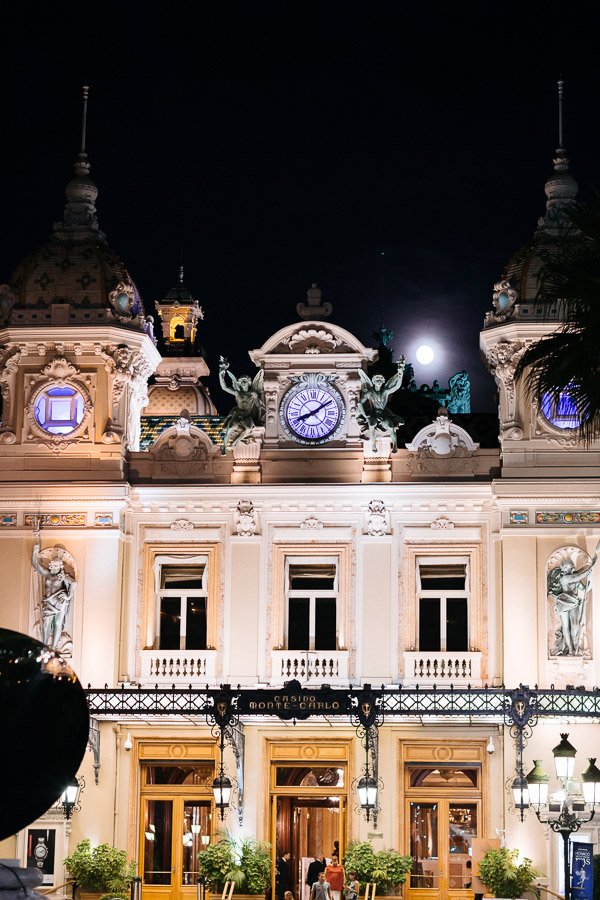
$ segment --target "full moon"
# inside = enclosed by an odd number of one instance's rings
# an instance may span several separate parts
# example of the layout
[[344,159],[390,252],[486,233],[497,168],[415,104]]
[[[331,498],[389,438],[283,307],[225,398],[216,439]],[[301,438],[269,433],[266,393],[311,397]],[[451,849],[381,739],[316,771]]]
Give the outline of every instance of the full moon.
[[419,363],[423,365],[428,365],[433,361],[434,357],[434,352],[432,348],[428,345],[423,344],[419,346],[416,351],[416,358]]

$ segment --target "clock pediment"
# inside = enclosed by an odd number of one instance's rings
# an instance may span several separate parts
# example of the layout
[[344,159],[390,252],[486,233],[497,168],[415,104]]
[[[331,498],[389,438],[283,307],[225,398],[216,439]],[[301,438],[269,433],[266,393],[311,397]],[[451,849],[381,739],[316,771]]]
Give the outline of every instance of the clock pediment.
[[[255,364],[272,367],[276,359],[289,368],[290,357],[304,358],[304,362],[298,359],[298,366],[310,364],[307,357],[355,357],[358,365],[364,362],[371,363],[376,357],[376,351],[363,345],[356,337],[346,330],[332,323],[316,321],[296,322],[281,329],[269,338],[261,347],[250,352],[250,357]],[[320,360],[319,365],[324,365]],[[327,364],[333,364],[333,360]]]

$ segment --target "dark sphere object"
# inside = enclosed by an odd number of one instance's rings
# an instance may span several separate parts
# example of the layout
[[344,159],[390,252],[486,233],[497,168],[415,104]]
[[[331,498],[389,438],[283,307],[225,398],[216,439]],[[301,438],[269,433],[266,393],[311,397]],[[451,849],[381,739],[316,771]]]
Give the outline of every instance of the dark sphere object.
[[89,712],[82,687],[71,667],[54,652],[29,636],[5,629],[0,629],[0,770],[2,801],[0,805],[0,840],[10,836],[35,820],[51,807],[78,770],[86,748],[89,731]]

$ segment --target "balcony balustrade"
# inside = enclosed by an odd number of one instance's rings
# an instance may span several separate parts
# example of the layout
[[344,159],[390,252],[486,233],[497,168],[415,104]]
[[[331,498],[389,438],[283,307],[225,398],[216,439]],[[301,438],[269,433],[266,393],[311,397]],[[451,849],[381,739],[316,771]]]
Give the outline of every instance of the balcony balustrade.
[[346,686],[349,682],[349,651],[345,650],[331,651],[307,651],[277,650],[272,652],[272,683],[279,684],[294,679],[304,685],[319,684],[328,684],[332,686]]
[[183,650],[179,651],[153,650],[141,650],[141,672],[140,683],[145,686],[158,685],[216,685],[216,650]]
[[404,675],[403,684],[408,686],[421,685],[425,686],[440,685],[449,685],[481,687],[481,652],[404,652]]

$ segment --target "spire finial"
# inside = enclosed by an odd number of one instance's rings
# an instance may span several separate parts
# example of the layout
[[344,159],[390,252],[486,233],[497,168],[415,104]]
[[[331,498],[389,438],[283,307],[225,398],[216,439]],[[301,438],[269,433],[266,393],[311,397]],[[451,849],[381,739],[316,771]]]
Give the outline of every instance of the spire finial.
[[87,111],[89,91],[89,85],[83,84],[83,95],[82,121],[80,150],[74,165],[75,177],[68,183],[65,191],[67,200],[63,222],[55,223],[54,230],[58,237],[66,239],[88,239],[92,234],[95,238],[106,239],[99,228],[95,205],[98,192],[96,187],[89,177],[90,165],[86,149],[87,123]]
[[179,284],[182,285],[184,280],[184,268],[183,264],[180,264],[179,269]]
[[80,156],[86,157],[86,143],[87,121],[87,110],[89,91],[89,85],[83,85],[83,99],[82,122],[81,145]]
[[557,81],[558,91],[558,147],[556,151],[556,157],[554,161],[554,169],[558,172],[566,172],[569,168],[569,161],[567,157],[567,152],[564,143],[564,82],[561,75]]

